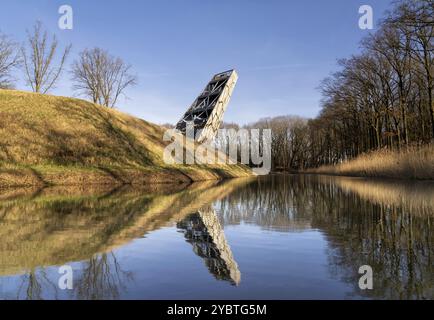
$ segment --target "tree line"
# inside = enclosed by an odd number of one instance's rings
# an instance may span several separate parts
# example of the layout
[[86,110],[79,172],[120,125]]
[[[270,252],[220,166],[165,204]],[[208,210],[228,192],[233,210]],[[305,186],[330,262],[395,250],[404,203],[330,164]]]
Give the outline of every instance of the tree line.
[[[61,49],[55,35],[50,36],[43,26],[41,22],[36,22],[31,31],[27,31],[27,38],[25,44],[19,45],[7,35],[0,33],[0,89],[14,89],[16,81],[14,70],[21,70],[27,86],[34,92],[44,94],[53,89],[58,81],[61,74],[64,70],[71,51],[71,44]],[[77,59],[73,61],[69,72],[73,83],[73,90],[79,94],[89,99],[93,102],[108,107],[114,107],[120,96],[125,93],[125,89],[137,83],[137,77],[131,73],[131,66],[125,63],[121,58],[112,56],[107,50],[96,47],[94,48],[86,49],[79,53]]]
[[[262,119],[245,127],[250,128],[272,128],[272,170],[297,170],[342,162],[367,152],[384,148],[400,150],[411,144],[421,145],[431,143],[434,139],[434,0],[400,0],[394,2],[394,6],[381,21],[377,30],[362,40],[360,53],[339,61],[339,70],[321,82],[322,101],[320,114],[314,120],[290,116]],[[20,47],[6,35],[0,34],[0,88],[12,88],[14,83],[13,70],[18,68],[22,70],[28,86],[35,92],[46,93],[55,86],[70,54],[71,45],[60,50],[56,36],[49,37],[40,23],[36,23],[32,31],[27,32],[27,43]],[[94,102],[112,108],[126,89],[136,83],[137,79],[131,72],[131,66],[100,48],[84,49],[72,63],[70,72],[74,90]],[[237,124],[225,124],[233,129]],[[55,59],[58,53],[61,58]]]
[[385,148],[399,150],[415,144],[420,145],[432,143],[434,139],[434,104],[433,100],[434,80],[434,0],[406,0],[394,2],[394,7],[381,22],[378,30],[361,41],[361,53],[339,61],[339,70],[321,82],[320,89],[322,93],[321,110],[315,119],[305,119],[294,116],[284,116],[263,119],[244,127],[251,128],[272,128],[272,170],[297,170],[338,163],[358,156],[363,153]]
[[434,78],[434,0],[409,0],[396,2],[392,11],[388,13],[377,31],[364,39],[361,44],[362,52],[349,58],[338,61],[341,69],[322,82],[323,103],[322,110],[318,118],[310,122],[312,129],[311,148],[313,153],[322,154],[317,164],[326,163],[335,163],[368,151],[386,147],[399,149],[411,143],[428,143],[434,139],[434,107],[433,100]]

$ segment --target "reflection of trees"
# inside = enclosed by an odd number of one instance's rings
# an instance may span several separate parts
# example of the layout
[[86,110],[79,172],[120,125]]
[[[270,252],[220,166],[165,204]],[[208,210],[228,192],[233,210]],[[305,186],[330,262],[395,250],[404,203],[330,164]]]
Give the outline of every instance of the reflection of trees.
[[[253,222],[267,229],[292,230],[308,226],[322,230],[329,242],[329,256],[331,273],[354,285],[355,293],[382,298],[434,298],[434,261],[433,234],[431,230],[434,208],[432,202],[434,195],[434,186],[430,184],[412,184],[408,188],[399,183],[369,182],[370,193],[359,191],[365,188],[365,183],[353,184],[350,189],[348,182],[352,179],[345,178],[297,176],[289,177],[271,177],[270,182],[261,180],[236,191],[218,203],[217,207],[222,219],[227,223]],[[374,272],[374,290],[362,292],[358,288],[358,268],[364,264],[372,265]],[[400,196],[401,201],[396,203],[397,194],[405,194],[411,190],[411,197]],[[378,190],[374,195],[371,190]]]
[[398,299],[425,298],[434,297],[434,275],[433,262],[434,252],[432,247],[433,235],[430,229],[433,217],[424,213],[426,203],[422,202],[418,207],[407,208],[402,204],[393,205],[376,203],[363,199],[356,193],[344,193],[336,185],[328,183],[318,184],[316,193],[317,199],[314,203],[321,206],[312,206],[312,225],[317,228],[326,230],[331,249],[329,253],[331,265],[336,266],[340,277],[357,286],[359,276],[357,272],[358,267],[365,264],[372,265],[374,272],[374,290],[365,294],[371,296]]
[[42,269],[33,269],[20,276],[20,284],[18,288],[17,293],[16,299],[39,300],[43,299],[43,293],[47,293],[51,288],[51,290],[56,298],[58,293],[57,291],[58,289],[55,282],[49,279],[45,270],[41,268]]
[[[82,262],[83,266],[80,270],[76,270],[73,275],[73,289],[71,293],[73,298],[86,300],[109,299],[119,299],[121,291],[126,290],[126,283],[133,280],[133,274],[122,270],[120,265],[113,252],[95,255],[86,261]],[[62,292],[58,286],[58,280],[60,275],[55,272],[48,277],[46,268],[37,268],[29,271],[19,277],[19,285],[15,299],[40,300],[45,298],[57,299],[60,292]],[[70,294],[69,289],[63,292]]]
[[38,280],[35,270],[31,270],[29,273],[22,276],[22,282],[18,291],[17,298],[19,298],[21,294],[23,287],[25,287],[25,295],[27,300],[38,300],[42,298],[41,293],[41,285]]
[[239,284],[241,275],[236,262],[233,257],[232,252],[225,238],[224,232],[218,219],[214,211],[211,206],[205,206],[196,213],[191,214],[176,224],[178,228],[184,230],[184,234],[187,240],[193,247],[193,252],[203,259],[210,272],[218,279],[228,281],[235,285]]
[[[211,273],[218,278],[237,283],[240,277],[238,268],[224,237],[222,224],[254,223],[265,229],[289,231],[313,228],[321,230],[329,243],[328,255],[331,273],[354,285],[354,293],[383,298],[433,298],[434,277],[433,262],[434,255],[432,225],[434,206],[434,184],[406,183],[332,177],[299,176],[258,178],[258,180],[249,184],[233,182],[214,185],[193,186],[186,189],[154,194],[119,190],[102,196],[83,196],[77,197],[42,194],[27,200],[0,200],[0,274],[18,273],[23,270],[32,270],[22,276],[18,296],[31,299],[48,297],[51,289],[56,294],[57,281],[49,281],[43,274],[46,270],[37,266],[60,265],[70,261],[85,261],[80,277],[76,279],[74,297],[81,299],[115,298],[120,296],[129,275],[121,270],[115,257],[110,253],[113,247],[165,225],[170,221],[181,221],[177,227],[183,229],[196,254],[203,258]],[[358,288],[358,267],[366,263],[374,268],[374,291],[361,292]],[[207,205],[217,199],[223,199],[214,204],[217,214]]]
[[125,285],[127,281],[132,281],[133,279],[132,273],[122,270],[113,252],[94,255],[87,262],[83,262],[83,266],[81,270],[81,274],[80,278],[74,281],[74,293],[77,299],[87,300],[108,299],[118,299],[121,291],[126,289]]
[[301,230],[310,227],[310,214],[308,209],[304,206],[312,195],[308,182],[303,179],[296,179],[285,182],[286,179],[281,179],[273,177],[266,177],[248,185],[241,189],[236,190],[218,203],[217,207],[225,224],[238,224],[242,221],[248,223],[252,223],[265,229],[280,230],[278,231]]

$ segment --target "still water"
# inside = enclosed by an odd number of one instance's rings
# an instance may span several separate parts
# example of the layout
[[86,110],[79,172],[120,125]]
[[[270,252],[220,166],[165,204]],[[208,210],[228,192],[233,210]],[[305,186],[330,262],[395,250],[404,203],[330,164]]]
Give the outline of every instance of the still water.
[[[0,299],[336,299],[434,299],[434,183],[317,176],[282,175],[251,179],[239,179],[222,182],[207,182],[190,185],[157,186],[140,189],[130,187],[94,189],[61,188],[0,190]],[[364,264],[373,268],[373,290],[359,289],[359,268]],[[73,289],[59,289],[59,268],[67,264],[73,269]]]

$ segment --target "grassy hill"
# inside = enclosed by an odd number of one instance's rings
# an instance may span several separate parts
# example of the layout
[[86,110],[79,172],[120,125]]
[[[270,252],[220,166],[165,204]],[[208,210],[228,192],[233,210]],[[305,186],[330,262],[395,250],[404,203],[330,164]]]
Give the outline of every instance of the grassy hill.
[[180,165],[168,166],[163,161],[163,151],[168,142],[162,140],[164,129],[159,126],[117,111],[77,99],[44,95],[19,91],[0,90],[0,186],[49,185],[106,184],[139,184],[194,181],[245,176],[251,175],[250,169],[241,165]]

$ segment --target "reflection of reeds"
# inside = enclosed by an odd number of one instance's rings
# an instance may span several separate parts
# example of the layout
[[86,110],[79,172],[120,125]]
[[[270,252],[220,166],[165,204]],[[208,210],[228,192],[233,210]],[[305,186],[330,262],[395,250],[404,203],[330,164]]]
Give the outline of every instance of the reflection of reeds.
[[325,166],[315,169],[310,170],[310,172],[324,174],[328,174],[354,176],[379,177],[398,178],[425,179],[434,179],[434,144],[422,147],[416,146],[410,146],[398,151],[382,150],[364,154],[352,160],[335,165]]
[[421,181],[417,182],[403,182],[397,183],[396,181],[384,180],[377,180],[362,178],[332,177],[321,176],[319,180],[325,183],[334,183],[344,191],[355,193],[363,199],[383,206],[394,207],[401,207],[410,211],[412,215],[427,214],[434,215],[434,183]]
[[69,261],[76,261],[88,259],[96,253],[106,252],[146,233],[166,225],[170,222],[179,219],[207,204],[223,197],[236,188],[246,183],[250,179],[236,179],[223,182],[211,181],[180,187],[172,186],[172,190],[160,190],[153,192],[137,189],[123,188],[107,192],[92,193],[80,192],[74,195],[65,189],[63,193],[48,189],[37,192],[26,192],[21,196],[11,193],[4,199],[0,199],[0,274],[12,274],[25,270],[30,270],[36,267],[63,264]]

